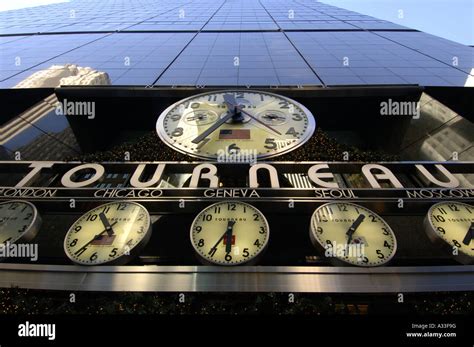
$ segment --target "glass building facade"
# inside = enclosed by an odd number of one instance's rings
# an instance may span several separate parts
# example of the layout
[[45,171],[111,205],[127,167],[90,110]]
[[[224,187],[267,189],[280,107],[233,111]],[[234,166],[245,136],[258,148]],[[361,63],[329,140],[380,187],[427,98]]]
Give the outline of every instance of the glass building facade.
[[34,73],[55,65],[73,64],[108,73],[111,85],[162,86],[176,85],[227,86],[292,86],[296,85],[321,86],[385,85],[464,86],[472,85],[473,71],[473,48],[385,21],[311,0],[233,0],[155,1],[107,0],[103,1],[75,0],[75,1],[10,11],[0,13],[0,88],[11,88]]

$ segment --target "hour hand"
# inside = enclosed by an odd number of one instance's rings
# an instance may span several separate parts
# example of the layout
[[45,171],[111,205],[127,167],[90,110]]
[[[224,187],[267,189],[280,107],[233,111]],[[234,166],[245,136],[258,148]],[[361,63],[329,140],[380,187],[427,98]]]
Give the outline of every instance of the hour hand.
[[198,144],[203,140],[210,134],[220,127],[223,124],[229,119],[232,118],[233,114],[229,111],[226,115],[217,121],[212,125],[193,140],[192,139],[192,143],[197,144]]
[[112,227],[109,222],[107,218],[103,212],[99,213],[99,218],[101,219],[103,226],[104,224],[105,230],[107,232],[108,236],[112,236],[114,233]]
[[463,244],[465,245],[469,245],[472,239],[474,239],[474,222],[472,222],[468,231],[463,240]]

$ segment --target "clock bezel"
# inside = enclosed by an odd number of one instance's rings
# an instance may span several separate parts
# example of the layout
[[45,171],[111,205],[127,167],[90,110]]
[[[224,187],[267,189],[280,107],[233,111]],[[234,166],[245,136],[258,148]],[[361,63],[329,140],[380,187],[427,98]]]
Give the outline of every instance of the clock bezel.
[[295,150],[307,142],[314,134],[316,127],[316,120],[311,111],[303,105],[295,100],[279,94],[263,91],[251,89],[227,89],[223,90],[217,90],[193,95],[180,100],[167,107],[158,117],[156,123],[156,131],[161,141],[169,147],[178,152],[189,156],[195,158],[209,160],[217,160],[217,157],[213,156],[209,156],[192,153],[183,149],[177,147],[167,140],[168,135],[166,133],[163,122],[166,115],[179,104],[195,98],[211,94],[237,92],[246,93],[244,92],[260,93],[283,99],[294,104],[304,112],[308,120],[306,135],[297,144],[279,149],[267,154],[262,154],[257,156],[257,160],[277,157]]
[[[120,200],[97,205],[97,206],[85,212],[80,214],[71,225],[66,233],[64,237],[63,246],[64,251],[66,255],[74,264],[84,266],[91,266],[114,265],[125,265],[133,259],[140,253],[150,240],[152,232],[152,227],[151,216],[148,210],[142,205],[134,201]],[[134,247],[130,249],[129,254],[123,254],[117,258],[107,261],[99,263],[92,264],[88,264],[79,262],[74,258],[70,255],[67,249],[67,238],[69,234],[80,218],[103,206],[119,204],[120,203],[132,204],[144,209],[148,216],[148,225],[144,236]]]
[[397,253],[398,245],[398,241],[395,233],[391,227],[384,218],[383,218],[377,213],[371,209],[367,207],[357,204],[351,202],[343,201],[337,201],[325,203],[316,208],[313,212],[310,219],[309,233],[311,242],[318,252],[319,253],[324,255],[326,250],[317,237],[315,236],[316,232],[313,228],[313,221],[314,217],[319,210],[325,207],[330,205],[341,204],[346,204],[367,210],[368,210],[377,217],[384,222],[388,229],[392,234],[395,241],[393,249],[389,257],[387,257],[385,262],[381,264],[377,265],[373,265],[355,264],[347,261],[340,257],[323,257],[329,260],[332,265],[337,266],[351,266],[367,268],[372,268],[384,266],[388,265],[392,260]]
[[21,242],[30,242],[35,238],[39,231],[41,227],[42,223],[42,219],[35,205],[29,201],[19,200],[9,200],[0,202],[0,205],[15,203],[25,204],[30,206],[33,211],[33,218],[30,224],[26,230],[16,239],[8,242],[11,244]]
[[432,205],[428,210],[424,218],[423,224],[423,228],[426,234],[432,243],[442,251],[449,253],[450,257],[460,263],[465,265],[469,265],[474,263],[474,258],[465,253],[459,248],[457,256],[453,254],[453,246],[441,237],[438,234],[435,227],[432,222],[431,218],[431,214],[434,209],[440,205],[450,203],[464,205],[468,206],[474,210],[474,206],[464,203],[456,201],[442,201]]
[[[253,265],[257,263],[263,256],[268,246],[270,238],[270,227],[267,218],[263,212],[255,206],[245,202],[239,201],[227,200],[223,200],[212,204],[202,209],[196,216],[191,224],[190,229],[190,241],[194,251],[197,257],[203,265],[224,266],[226,267],[246,265]],[[267,236],[264,243],[259,252],[250,259],[236,264],[229,264],[213,261],[202,255],[198,250],[196,246],[193,241],[193,232],[195,223],[199,218],[203,212],[214,207],[214,206],[229,203],[243,204],[249,206],[260,214],[263,218],[264,223],[266,227],[267,232]]]

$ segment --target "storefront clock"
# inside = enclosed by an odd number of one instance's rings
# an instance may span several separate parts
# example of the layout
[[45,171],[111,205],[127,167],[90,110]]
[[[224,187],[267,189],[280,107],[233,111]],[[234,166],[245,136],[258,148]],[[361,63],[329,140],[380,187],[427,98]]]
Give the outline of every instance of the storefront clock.
[[317,208],[311,217],[310,236],[312,244],[334,260],[336,264],[343,263],[359,266],[370,267],[383,265],[390,261],[396,253],[397,243],[395,235],[388,224],[376,213],[362,206],[345,202],[334,202],[325,204]]
[[254,91],[227,90],[223,91],[205,93],[186,98],[168,107],[159,117],[156,125],[158,134],[165,144],[180,152],[196,157],[216,160],[219,156],[232,155],[254,155],[258,159],[280,155],[295,149],[307,141],[312,135],[315,129],[315,119],[309,110],[299,103],[293,100],[273,93]]
[[0,202],[0,244],[20,242],[29,242],[35,237],[39,230],[42,221],[35,206],[31,202],[13,200],[13,201]]
[[251,205],[246,203],[234,201],[225,201],[216,203],[206,208],[197,215],[192,224],[190,232],[191,242],[197,254],[204,264],[232,265],[237,265],[247,263],[255,263],[267,246],[269,239],[269,226],[265,217],[258,209]]
[[424,228],[430,240],[446,249],[455,259],[464,264],[469,264],[474,262],[474,206],[458,202],[441,202],[432,206],[429,210],[424,221]]
[[151,225],[150,216],[146,208],[136,202],[121,201],[101,205],[82,215],[70,228],[66,235],[64,242],[64,248],[67,255],[73,262],[83,265],[118,264],[125,264],[145,246],[151,235]]

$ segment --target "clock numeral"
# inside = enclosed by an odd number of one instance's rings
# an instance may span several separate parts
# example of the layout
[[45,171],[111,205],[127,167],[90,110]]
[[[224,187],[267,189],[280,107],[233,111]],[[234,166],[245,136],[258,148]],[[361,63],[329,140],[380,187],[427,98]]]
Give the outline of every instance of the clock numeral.
[[465,209],[470,213],[468,214],[472,214],[472,211],[469,207],[465,206]]
[[129,240],[128,240],[126,244],[126,247],[127,245],[130,249],[132,247],[133,243],[133,238]]
[[103,214],[107,214],[109,212],[110,208],[110,206],[105,206],[102,212]]
[[267,149],[276,149],[277,147],[277,143],[276,143],[274,138],[266,138],[265,142],[265,146],[263,146]]
[[437,229],[440,233],[445,234],[446,233],[444,229],[445,228],[439,227],[437,227]]
[[384,259],[385,257],[385,256],[382,252],[381,250],[377,249],[376,251],[376,255],[377,254],[379,259]]
[[127,204],[123,203],[119,203],[116,208],[117,211],[122,211],[126,210]]
[[249,253],[248,248],[244,248],[243,253],[242,251],[242,256],[245,258],[249,257],[250,254]]
[[265,234],[266,230],[265,232],[265,228],[261,226],[260,229],[259,233],[261,234]]
[[234,143],[234,144],[229,145],[227,148],[227,152],[230,154],[235,154],[239,153],[241,149],[237,146],[238,145]]
[[211,102],[216,102],[217,100],[217,95],[208,95],[208,101]]
[[23,212],[30,206],[26,205],[25,205],[23,209],[20,211]]
[[70,247],[74,247],[77,243],[78,239],[77,238],[73,240],[69,245]]
[[293,115],[292,120],[295,121],[302,121],[303,119],[303,118],[300,114],[296,113],[294,114]]
[[82,228],[82,226],[80,225],[76,226],[74,229],[75,233],[79,232]]
[[254,243],[255,246],[260,247],[261,243],[260,245],[260,241],[261,240],[257,239],[256,240]]
[[198,243],[199,248],[200,247],[203,247],[205,244],[204,239],[200,239]]
[[212,219],[212,215],[210,214],[203,214],[202,216],[202,220],[205,221],[211,221]]
[[333,242],[332,244],[331,240],[326,240],[327,247],[333,247]]
[[235,211],[236,209],[236,204],[234,203],[229,203],[228,206],[228,211]]
[[446,210],[444,208],[440,207],[437,208],[440,213],[443,214],[447,214]]
[[316,230],[319,234],[322,234],[323,232],[323,228],[321,227],[317,227]]
[[281,109],[289,109],[289,102],[284,100],[281,101],[277,104],[279,104]]
[[195,230],[198,234],[199,233],[202,231],[202,227],[200,226],[195,226]]
[[389,243],[385,240],[384,243],[384,247],[389,248],[390,250],[391,247]]
[[259,214],[255,213],[253,215],[254,220],[253,218],[254,221],[259,221],[260,219],[260,218]]
[[33,215],[33,213],[27,213],[26,217],[22,220],[29,220]]
[[214,213],[219,214],[221,213],[221,209],[220,206],[215,206],[214,209]]
[[318,214],[319,220],[321,222],[328,222],[328,220],[325,213],[324,213],[320,211]]
[[337,205],[339,211],[343,212],[347,212],[348,210],[347,211],[347,206],[342,204],[341,205]]
[[184,131],[182,127],[177,127],[171,134],[172,137],[179,137],[183,135],[183,131]]
[[362,262],[367,264],[369,261],[370,260],[366,257],[363,257],[362,260]]
[[193,109],[198,109],[200,107],[200,103],[196,102],[192,102],[194,103],[191,103],[190,107]]
[[231,257],[230,253],[226,253],[225,258],[226,261],[230,262],[232,259],[232,255]]
[[452,241],[454,245],[458,248],[459,248],[463,247],[461,245],[457,240],[453,239]]
[[145,214],[142,212],[141,212],[138,217],[137,220],[138,221],[143,221],[145,217]]
[[445,222],[445,218],[444,217],[440,215],[437,215],[433,217],[437,222]]
[[299,134],[295,129],[294,127],[290,127],[286,133],[284,134],[289,135],[291,135],[296,138],[297,138]]
[[139,226],[141,227],[137,230],[137,234],[143,234],[145,231],[144,226]]
[[118,248],[113,248],[109,255],[109,258],[112,258],[116,256],[117,254]]
[[264,95],[262,94],[260,94],[260,99],[263,103],[264,99]]
[[175,121],[175,122],[180,120],[182,116],[179,114],[172,114],[174,115],[170,115],[171,120]]
[[454,204],[448,204],[448,206],[451,211],[458,212],[459,210],[459,208]]
[[98,215],[96,214],[90,214],[86,219],[86,221],[95,221],[97,219]]
[[25,231],[26,230],[28,226],[27,225],[23,225],[21,229],[18,230],[19,233],[21,233]]
[[19,205],[17,203],[13,203],[9,206],[8,210],[15,210],[17,209]]
[[383,232],[383,235],[387,235],[386,236],[390,234],[388,230],[387,229],[383,227],[384,228],[381,228]]
[[212,257],[214,256],[217,250],[217,248],[211,248],[209,252],[208,253],[209,256]]
[[95,252],[90,256],[89,260],[90,258],[90,261],[95,261],[98,257],[97,252]]
[[371,220],[371,222],[375,222],[373,223],[377,222],[376,217],[374,215],[370,215],[368,216]]

